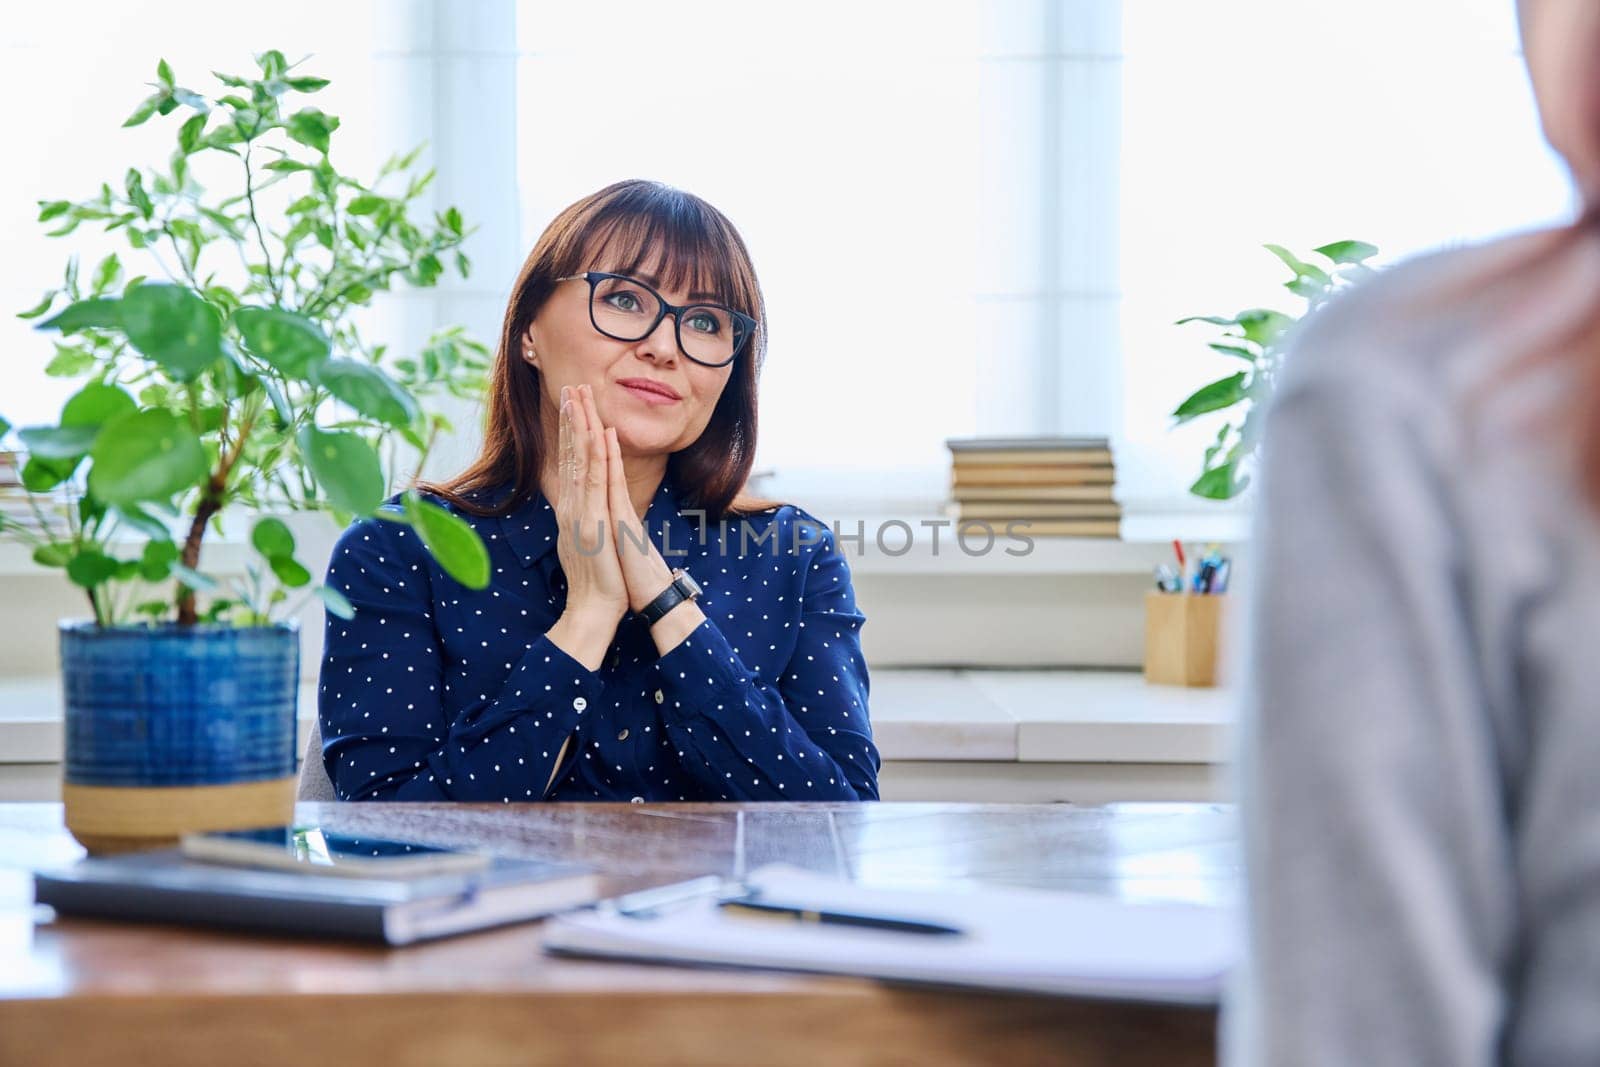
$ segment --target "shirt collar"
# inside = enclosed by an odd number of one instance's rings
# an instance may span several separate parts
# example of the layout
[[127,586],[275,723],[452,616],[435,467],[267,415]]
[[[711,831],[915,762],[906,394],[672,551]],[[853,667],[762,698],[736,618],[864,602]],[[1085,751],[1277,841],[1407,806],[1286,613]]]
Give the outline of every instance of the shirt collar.
[[[681,513],[686,501],[669,470],[654,495],[643,520],[645,530],[658,549],[669,548],[673,554],[661,553],[669,567],[681,565],[701,538],[701,520],[697,511],[692,521]],[[524,567],[531,567],[557,548],[558,524],[554,509],[541,490],[521,506],[499,520],[503,537],[515,553]]]

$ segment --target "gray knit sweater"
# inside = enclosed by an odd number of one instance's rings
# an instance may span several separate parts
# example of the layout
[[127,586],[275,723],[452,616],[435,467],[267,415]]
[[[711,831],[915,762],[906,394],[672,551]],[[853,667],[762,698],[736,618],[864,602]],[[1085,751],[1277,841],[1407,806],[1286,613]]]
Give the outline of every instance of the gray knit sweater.
[[1375,1065],[1600,1064],[1600,523],[1580,493],[1575,433],[1599,351],[1575,355],[1582,333],[1600,319],[1600,237],[1561,229],[1429,257],[1388,270],[1318,310],[1297,331],[1268,417],[1239,663],[1245,696],[1237,778],[1246,849],[1249,951],[1224,1011],[1222,1050],[1227,1064],[1362,1067]]

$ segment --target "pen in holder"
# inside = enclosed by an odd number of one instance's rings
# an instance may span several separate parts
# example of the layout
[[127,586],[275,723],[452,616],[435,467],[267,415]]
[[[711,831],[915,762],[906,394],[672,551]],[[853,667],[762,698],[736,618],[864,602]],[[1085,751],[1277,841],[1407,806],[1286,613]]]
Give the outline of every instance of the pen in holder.
[[1228,597],[1224,594],[1148,591],[1145,600],[1144,676],[1147,683],[1196,687],[1216,686],[1219,637],[1222,617]]

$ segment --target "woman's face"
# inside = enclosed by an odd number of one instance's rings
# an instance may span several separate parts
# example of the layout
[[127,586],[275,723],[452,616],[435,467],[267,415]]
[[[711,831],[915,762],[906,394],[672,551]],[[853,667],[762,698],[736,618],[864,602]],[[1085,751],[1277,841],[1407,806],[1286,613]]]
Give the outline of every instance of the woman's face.
[[[590,285],[581,278],[559,282],[526,331],[522,358],[539,369],[542,379],[542,415],[553,442],[561,388],[589,383],[602,424],[615,428],[623,456],[665,455],[685,448],[701,437],[738,360],[721,367],[709,367],[689,359],[677,346],[673,315],[664,316],[651,333],[637,341],[620,341],[599,332],[592,324],[589,311]],[[630,275],[653,286],[666,301],[680,306],[691,301],[686,289],[664,289],[644,272]],[[657,383],[677,395],[666,398],[628,385],[641,382]],[[602,262],[588,269],[620,272],[620,266]],[[644,263],[659,261],[653,256],[645,256]]]

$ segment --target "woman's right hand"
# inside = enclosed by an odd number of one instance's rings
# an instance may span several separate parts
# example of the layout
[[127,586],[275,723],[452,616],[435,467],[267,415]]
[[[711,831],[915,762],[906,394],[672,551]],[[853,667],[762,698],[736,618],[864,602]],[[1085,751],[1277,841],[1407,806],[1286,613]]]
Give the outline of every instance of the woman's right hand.
[[609,623],[612,633],[629,608],[628,592],[617,551],[609,508],[608,451],[603,429],[588,385],[561,388],[558,445],[558,494],[553,506],[558,520],[557,552],[559,561],[567,580],[566,613],[592,622]]

